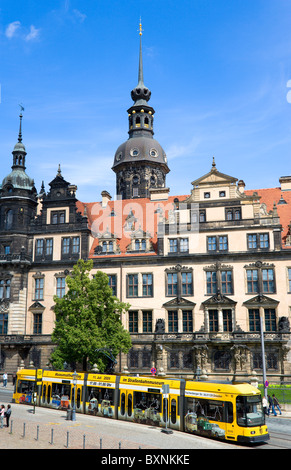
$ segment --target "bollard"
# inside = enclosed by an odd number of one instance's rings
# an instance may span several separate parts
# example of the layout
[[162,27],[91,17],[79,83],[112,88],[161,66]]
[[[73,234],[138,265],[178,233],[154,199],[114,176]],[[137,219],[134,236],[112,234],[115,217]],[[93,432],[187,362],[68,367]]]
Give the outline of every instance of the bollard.
[[10,434],[12,434],[12,430],[13,420],[11,420],[10,425]]
[[69,431],[67,431],[67,444],[66,446],[68,449],[69,445]]
[[51,429],[51,445],[53,445],[53,429]]
[[83,436],[83,449],[85,449],[85,433]]
[[25,428],[26,424],[24,422],[23,425],[23,436],[21,437],[25,438]]
[[100,449],[102,449],[102,438],[100,438]]
[[40,440],[39,439],[39,425],[37,425],[37,434],[36,441]]
[[119,449],[121,449],[121,442],[119,442]]

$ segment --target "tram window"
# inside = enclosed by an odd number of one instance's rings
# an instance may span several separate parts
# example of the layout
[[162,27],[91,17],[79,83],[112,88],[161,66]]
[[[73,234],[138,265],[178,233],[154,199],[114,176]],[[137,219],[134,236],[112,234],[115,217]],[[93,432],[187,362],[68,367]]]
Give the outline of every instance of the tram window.
[[34,381],[18,380],[17,385],[17,393],[21,393],[26,394],[33,393],[34,389],[35,382]]
[[78,388],[77,393],[77,408],[80,408],[81,398],[81,392],[80,388]]
[[48,405],[50,403],[51,393],[51,385],[48,385],[48,389],[47,400]]
[[228,423],[232,423],[233,421],[233,406],[232,402],[225,402],[226,421]]
[[238,396],[236,400],[237,416],[237,421],[238,425],[247,427],[248,426],[254,426],[263,425],[265,422],[265,418],[262,407],[261,396],[257,395],[255,396]]
[[168,410],[168,400],[169,399],[165,398],[163,400],[163,421],[166,422]]
[[64,383],[66,384],[60,383],[52,383],[52,398],[59,398],[59,399],[64,395],[66,395],[70,397],[71,385],[70,383]]
[[103,400],[109,400],[111,405],[113,405],[113,390],[106,388],[102,388],[91,386],[87,387],[87,392],[86,401],[89,402],[92,400],[97,399],[98,403],[101,404]]
[[138,392],[134,392],[134,408],[140,408],[144,410],[149,408],[154,409],[158,412],[161,412],[161,394],[157,393]]
[[132,394],[129,394],[128,397],[128,416],[131,416],[132,414]]
[[46,384],[43,385],[42,394],[42,402],[44,403],[45,402],[46,390]]
[[123,392],[121,395],[121,415],[125,415],[125,395]]
[[176,422],[176,401],[177,400],[173,399],[171,401],[171,420],[172,424],[175,424]]
[[216,400],[197,399],[193,399],[187,398],[187,408],[188,412],[195,412],[199,418],[199,416],[203,416],[211,420],[221,422],[225,422],[226,416],[225,418],[224,408],[225,402],[220,401]]

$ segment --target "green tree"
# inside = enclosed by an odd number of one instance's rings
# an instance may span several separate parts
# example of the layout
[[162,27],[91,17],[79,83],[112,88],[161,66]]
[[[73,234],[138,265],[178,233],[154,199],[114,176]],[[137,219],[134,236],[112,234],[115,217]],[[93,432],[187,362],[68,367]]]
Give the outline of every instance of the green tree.
[[62,298],[54,297],[55,304],[54,309],[56,320],[55,326],[52,336],[52,340],[57,346],[51,355],[51,362],[55,368],[63,368],[64,361],[69,364],[82,362],[83,370],[87,370],[87,363],[96,363],[101,372],[105,371],[108,359],[101,351],[110,351],[115,358],[120,351],[127,353],[131,347],[131,340],[129,332],[122,326],[121,315],[131,306],[120,301],[112,294],[112,290],[108,284],[108,276],[99,270],[94,277],[90,277],[90,273],[93,267],[93,260],[85,261],[80,259],[74,267],[71,275],[67,276],[66,281],[69,290]]

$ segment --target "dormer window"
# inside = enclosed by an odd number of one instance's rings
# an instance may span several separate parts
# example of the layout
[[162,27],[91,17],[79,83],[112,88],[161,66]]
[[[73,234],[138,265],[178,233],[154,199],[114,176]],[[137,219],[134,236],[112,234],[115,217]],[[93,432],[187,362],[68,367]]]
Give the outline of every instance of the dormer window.
[[65,211],[52,211],[51,214],[51,224],[52,224],[56,225],[65,223]]

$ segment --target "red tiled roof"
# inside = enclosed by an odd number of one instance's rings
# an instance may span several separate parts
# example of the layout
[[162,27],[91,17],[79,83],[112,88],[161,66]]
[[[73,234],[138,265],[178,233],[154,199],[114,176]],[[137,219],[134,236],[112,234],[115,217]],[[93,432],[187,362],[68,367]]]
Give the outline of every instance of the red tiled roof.
[[[108,201],[106,207],[102,207],[102,202],[84,203],[77,200],[77,210],[88,217],[88,226],[94,239],[88,258],[94,257],[94,250],[99,244],[98,234],[103,234],[107,231],[115,235],[120,252],[113,257],[124,256],[151,256],[156,255],[157,249],[157,229],[159,217],[158,208],[162,211],[162,217],[168,219],[169,211],[173,209],[174,201],[184,201],[189,195],[181,195],[179,196],[171,196],[166,200],[162,200],[152,201],[147,198],[127,200]],[[246,190],[245,194],[250,197],[255,192],[260,196],[260,203],[265,203],[267,212],[272,211],[275,203],[280,221],[282,227],[282,242],[283,248],[291,249],[285,246],[285,243],[291,221],[291,191],[282,191],[280,187],[275,188]],[[153,251],[145,253],[138,252],[127,252],[127,248],[131,241],[131,230],[126,231],[125,228],[129,214],[132,213],[135,220],[135,231],[139,229],[149,233]],[[279,204],[282,195],[286,204]],[[106,254],[100,254],[98,258],[106,258]]]
[[[291,223],[291,191],[282,191],[280,187],[272,188],[250,190],[246,190],[245,193],[247,195],[252,195],[255,191],[260,197],[260,203],[265,203],[267,208],[267,212],[273,210],[275,203],[278,214],[280,218],[280,222],[282,226],[282,240],[283,248],[290,248],[285,246],[286,237],[288,233],[289,227]],[[279,203],[281,195],[286,204]]]

